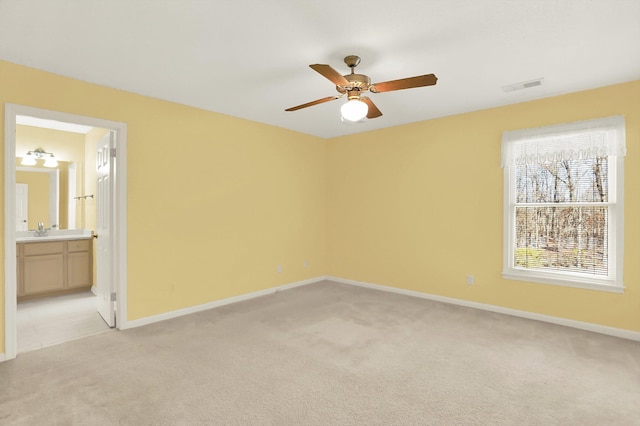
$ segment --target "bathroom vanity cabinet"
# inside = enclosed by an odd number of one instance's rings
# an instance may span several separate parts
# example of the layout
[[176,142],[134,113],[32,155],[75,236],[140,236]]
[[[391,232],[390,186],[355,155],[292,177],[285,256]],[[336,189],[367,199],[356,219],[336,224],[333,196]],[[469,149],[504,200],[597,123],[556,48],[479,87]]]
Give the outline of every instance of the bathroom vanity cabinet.
[[79,239],[33,242],[17,242],[17,291],[18,301],[88,290],[92,287],[93,270],[92,239]]

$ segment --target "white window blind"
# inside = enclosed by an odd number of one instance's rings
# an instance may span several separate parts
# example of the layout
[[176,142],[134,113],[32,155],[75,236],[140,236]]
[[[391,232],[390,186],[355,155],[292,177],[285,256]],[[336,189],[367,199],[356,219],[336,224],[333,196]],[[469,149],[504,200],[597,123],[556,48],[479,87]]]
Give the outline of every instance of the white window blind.
[[621,274],[621,262],[615,256],[618,239],[622,240],[622,212],[619,208],[622,178],[616,173],[626,152],[624,118],[618,116],[541,128],[504,132],[502,147],[502,164],[505,169],[505,258],[504,273],[516,279],[553,280],[613,284],[620,283],[616,276]]

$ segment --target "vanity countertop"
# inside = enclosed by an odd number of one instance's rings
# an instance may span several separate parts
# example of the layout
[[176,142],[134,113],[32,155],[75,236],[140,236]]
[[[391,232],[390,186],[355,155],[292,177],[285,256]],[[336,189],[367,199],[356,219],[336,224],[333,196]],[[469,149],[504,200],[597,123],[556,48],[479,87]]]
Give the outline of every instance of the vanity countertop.
[[91,239],[93,234],[91,230],[79,229],[77,230],[51,230],[47,231],[48,236],[38,237],[34,237],[34,231],[16,231],[16,243],[37,242],[42,242],[66,240]]

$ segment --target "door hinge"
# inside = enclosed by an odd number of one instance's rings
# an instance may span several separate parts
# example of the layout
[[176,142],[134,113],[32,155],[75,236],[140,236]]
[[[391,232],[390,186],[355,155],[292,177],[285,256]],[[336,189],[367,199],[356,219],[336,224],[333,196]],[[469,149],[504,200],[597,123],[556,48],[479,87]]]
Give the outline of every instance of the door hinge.
[[112,148],[111,147],[110,152],[112,158],[116,158],[116,148]]
[[110,301],[115,302],[117,300],[117,296],[116,292],[112,292],[110,295]]

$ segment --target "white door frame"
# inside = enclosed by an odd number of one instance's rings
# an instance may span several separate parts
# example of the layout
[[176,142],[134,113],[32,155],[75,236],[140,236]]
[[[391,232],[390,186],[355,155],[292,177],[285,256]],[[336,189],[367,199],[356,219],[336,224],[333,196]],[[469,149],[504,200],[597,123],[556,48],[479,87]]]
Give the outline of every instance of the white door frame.
[[13,104],[5,103],[5,186],[4,201],[5,219],[4,223],[5,241],[5,274],[4,278],[5,296],[5,353],[0,355],[0,361],[16,358],[17,352],[16,314],[17,307],[16,270],[16,240],[15,219],[16,211],[15,201],[16,166],[15,162],[16,136],[16,116],[23,115],[108,129],[116,132],[117,159],[115,173],[115,207],[112,211],[114,215],[113,243],[111,250],[114,268],[112,277],[117,296],[116,305],[116,320],[118,329],[128,328],[127,323],[127,164],[126,159],[127,125],[125,123]]

